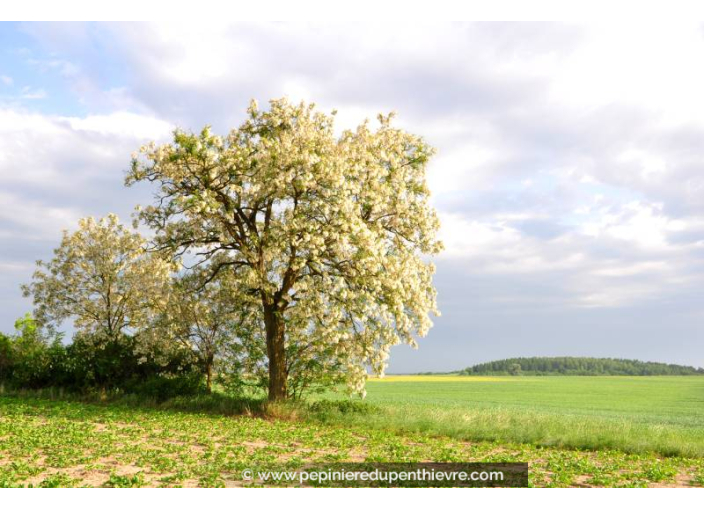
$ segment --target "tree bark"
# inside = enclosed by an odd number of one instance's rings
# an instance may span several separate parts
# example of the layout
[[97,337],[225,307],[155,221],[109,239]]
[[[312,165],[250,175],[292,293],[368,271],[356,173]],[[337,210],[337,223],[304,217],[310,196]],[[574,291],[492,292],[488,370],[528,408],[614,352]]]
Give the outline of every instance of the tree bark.
[[287,389],[287,364],[285,348],[285,327],[283,319],[276,306],[264,304],[264,314],[266,333],[267,352],[269,364],[269,378],[268,397],[269,401],[282,400],[288,398]]
[[206,383],[206,391],[208,394],[212,393],[212,371],[213,359],[211,356],[207,356],[205,361]]

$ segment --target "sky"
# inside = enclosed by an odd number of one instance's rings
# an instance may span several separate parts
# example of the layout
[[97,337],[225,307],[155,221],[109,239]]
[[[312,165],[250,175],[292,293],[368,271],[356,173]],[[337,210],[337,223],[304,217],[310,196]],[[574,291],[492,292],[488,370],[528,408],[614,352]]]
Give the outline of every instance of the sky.
[[405,346],[393,348],[389,372],[446,371],[494,359],[518,356],[592,356],[629,358],[704,366],[704,60],[704,24],[579,24],[493,23],[395,25],[391,24],[199,24],[0,23],[0,331],[11,333],[15,319],[31,309],[31,301],[22,297],[19,286],[30,281],[36,259],[49,259],[64,229],[74,230],[80,217],[116,213],[127,223],[135,206],[152,201],[149,186],[123,187],[131,153],[147,141],[167,142],[174,127],[196,131],[208,123],[221,135],[241,124],[250,98],[265,102],[283,96],[313,102],[326,111],[337,110],[338,128],[351,128],[380,112],[397,111],[397,125],[423,137],[439,151],[428,167],[428,179],[446,250],[434,260],[440,317],[417,351]]

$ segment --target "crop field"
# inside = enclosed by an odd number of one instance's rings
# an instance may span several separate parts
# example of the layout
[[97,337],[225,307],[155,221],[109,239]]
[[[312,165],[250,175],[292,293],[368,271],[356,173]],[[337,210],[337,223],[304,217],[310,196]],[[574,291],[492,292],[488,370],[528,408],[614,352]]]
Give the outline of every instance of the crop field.
[[209,402],[178,408],[164,404],[147,404],[126,400],[91,402],[37,395],[0,395],[0,486],[246,486],[258,483],[243,480],[243,469],[303,469],[318,462],[491,462],[524,461],[530,464],[530,485],[542,487],[590,486],[704,486],[704,377],[489,377],[401,376],[368,382],[368,405],[348,406],[331,403],[301,405],[275,415],[234,414]]
[[[495,440],[574,448],[602,449],[609,448],[632,452],[654,452],[664,455],[704,457],[704,377],[692,376],[652,377],[564,376],[513,377],[403,376],[392,376],[379,380],[371,380],[368,384],[368,401],[379,406],[383,412],[358,420],[369,426],[389,427],[410,432],[428,432],[468,440]],[[349,420],[354,421],[357,417],[350,415]]]

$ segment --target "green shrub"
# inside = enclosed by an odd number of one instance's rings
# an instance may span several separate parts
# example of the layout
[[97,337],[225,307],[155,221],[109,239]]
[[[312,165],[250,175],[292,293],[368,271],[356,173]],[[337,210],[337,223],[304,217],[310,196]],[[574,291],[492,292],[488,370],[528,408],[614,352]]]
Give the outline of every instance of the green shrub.
[[202,373],[197,372],[191,372],[186,374],[174,375],[154,375],[150,376],[146,379],[135,379],[125,382],[122,389],[127,393],[131,393],[148,397],[160,402],[176,397],[194,395],[205,392],[204,378]]
[[28,314],[15,322],[16,334],[10,338],[10,344],[8,360],[8,377],[7,381],[10,385],[25,388],[39,388],[50,384],[52,378],[51,369],[51,361],[47,339],[43,336],[34,319]]
[[12,339],[8,336],[0,333],[0,383],[8,382],[11,377],[11,372],[13,364]]
[[95,390],[121,393],[130,392],[161,400],[180,395],[192,395],[202,391],[204,377],[196,356],[186,350],[159,352],[155,346],[148,353],[143,350],[134,336],[122,335],[116,339],[97,334],[75,334],[72,344],[64,345],[61,341],[61,335],[48,335],[38,327],[35,321],[29,314],[16,322],[16,334],[12,336],[0,335],[0,383],[14,389],[62,388],[73,391],[90,392]]

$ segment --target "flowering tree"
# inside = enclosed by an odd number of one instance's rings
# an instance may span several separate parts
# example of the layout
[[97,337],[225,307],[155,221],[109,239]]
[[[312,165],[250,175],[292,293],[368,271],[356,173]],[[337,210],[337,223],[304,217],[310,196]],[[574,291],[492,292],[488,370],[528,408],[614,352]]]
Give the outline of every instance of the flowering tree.
[[[198,271],[192,271],[172,279],[166,297],[150,310],[152,317],[146,330],[143,345],[147,346],[147,351],[159,351],[168,352],[174,349],[183,348],[197,357],[206,377],[206,386],[208,394],[212,391],[213,373],[216,362],[225,355],[226,350],[228,355],[241,351],[234,344],[242,334],[240,326],[244,321],[242,315],[248,308],[241,306],[236,292],[230,284],[233,275],[224,274],[207,285],[202,285],[203,278],[208,276],[208,268]],[[151,349],[156,343],[161,349]]]
[[246,122],[225,137],[214,135],[207,127],[199,135],[176,131],[172,144],[144,146],[134,160],[126,181],[127,185],[143,180],[157,184],[156,203],[141,209],[140,218],[156,231],[155,244],[177,257],[188,255],[211,267],[206,283],[226,273],[237,282],[238,302],[249,309],[250,324],[245,329],[262,338],[266,350],[269,399],[274,400],[292,396],[291,380],[299,381],[314,373],[324,376],[333,373],[344,376],[351,390],[363,394],[368,368],[380,376],[385,370],[390,347],[401,342],[415,346],[415,335],[424,336],[432,324],[428,316],[436,311],[436,292],[432,284],[433,265],[421,256],[439,253],[441,245],[435,236],[440,223],[430,204],[424,170],[433,150],[419,137],[392,126],[392,116],[379,116],[380,126],[373,130],[367,122],[336,137],[333,128],[333,118],[304,103],[293,105],[284,99],[271,101],[269,111],[260,110],[255,102],[250,105]]
[[163,298],[172,265],[145,250],[145,240],[137,232],[132,232],[119,223],[118,217],[112,214],[98,221],[92,218],[80,219],[78,230],[71,234],[64,232],[61,244],[54,252],[54,258],[48,262],[39,261],[31,284],[23,286],[24,295],[33,297],[36,317],[41,324],[50,325],[58,324],[67,319],[73,319],[76,327],[80,332],[108,341],[118,340],[122,334],[135,331],[143,325],[154,302]]

